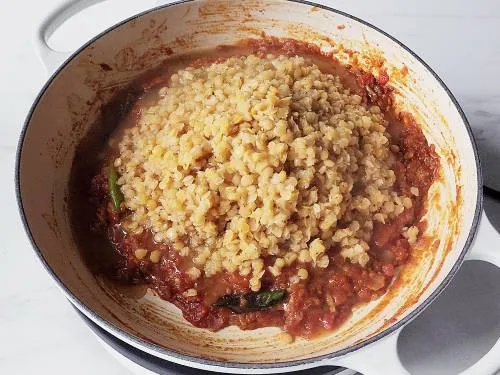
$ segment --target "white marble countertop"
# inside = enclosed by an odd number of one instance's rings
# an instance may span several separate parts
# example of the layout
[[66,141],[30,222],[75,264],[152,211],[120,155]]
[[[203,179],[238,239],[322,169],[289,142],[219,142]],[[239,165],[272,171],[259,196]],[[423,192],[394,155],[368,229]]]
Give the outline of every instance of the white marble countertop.
[[[34,28],[59,0],[31,1],[0,2],[0,8],[3,18],[0,24],[0,34],[2,50],[0,62],[0,119],[0,174],[5,180],[1,185],[0,204],[4,212],[0,219],[3,234],[0,241],[0,374],[130,374],[104,351],[75,314],[69,304],[39,264],[25,236],[18,216],[13,181],[15,152],[21,127],[31,104],[47,77],[30,44],[30,38]],[[478,141],[487,183],[500,189],[500,169],[496,167],[495,158],[500,158],[500,151],[494,151],[500,142],[500,2],[493,0],[462,1],[448,0],[403,1],[399,0],[337,0],[323,2],[373,23],[404,42],[432,66],[454,93],[466,112]],[[470,264],[459,274],[455,288],[444,296],[418,324],[403,333],[400,347],[401,357],[413,373],[454,373],[486,352],[500,332],[500,301],[499,288],[500,272],[484,264]],[[110,0],[77,17],[53,40],[56,46],[76,47],[101,30],[125,17],[155,4],[153,0]],[[467,293],[476,294],[479,299],[472,304],[479,309],[482,317],[473,325],[448,321],[446,325],[455,334],[441,353],[419,343],[426,328],[437,346],[443,333],[432,326],[439,315],[448,314],[451,305],[465,312],[470,304],[456,298]],[[487,211],[495,224],[500,223],[500,205],[487,200]],[[461,358],[453,363],[442,360],[450,353]],[[490,286],[491,292],[474,289],[474,285]],[[480,321],[487,322],[488,326],[481,326]]]

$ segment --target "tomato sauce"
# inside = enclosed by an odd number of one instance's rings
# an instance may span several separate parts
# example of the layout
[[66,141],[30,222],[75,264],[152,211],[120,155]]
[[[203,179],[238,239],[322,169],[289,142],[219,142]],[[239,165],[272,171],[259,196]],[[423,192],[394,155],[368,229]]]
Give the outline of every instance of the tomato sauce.
[[[72,225],[81,249],[90,267],[98,274],[129,284],[147,284],[162,298],[176,305],[182,311],[184,318],[197,327],[218,330],[230,325],[236,325],[245,330],[277,325],[293,335],[313,337],[325,331],[333,330],[348,318],[356,305],[367,302],[382,295],[390,284],[398,268],[406,263],[412,255],[411,245],[401,236],[402,228],[417,224],[424,213],[427,191],[438,175],[439,159],[433,147],[428,144],[419,127],[409,113],[395,115],[389,75],[382,70],[378,77],[351,67],[342,66],[331,56],[322,55],[317,47],[296,41],[267,38],[243,42],[235,46],[222,46],[213,51],[207,51],[190,56],[172,57],[161,67],[147,74],[117,94],[103,110],[102,117],[79,147],[72,171],[71,194]],[[287,289],[287,296],[284,302],[264,310],[238,314],[224,307],[212,307],[213,303],[222,295],[249,291],[249,279],[236,273],[220,273],[210,278],[191,279],[186,271],[194,264],[166,244],[154,242],[152,233],[145,231],[139,235],[128,234],[120,227],[121,216],[113,210],[109,198],[107,179],[102,167],[116,155],[116,142],[107,140],[117,138],[124,127],[134,125],[140,108],[156,98],[156,89],[166,84],[172,72],[189,65],[200,66],[232,56],[252,53],[267,53],[299,55],[311,60],[324,71],[341,77],[345,86],[361,95],[365,104],[378,104],[386,117],[396,160],[396,189],[409,196],[411,187],[418,187],[419,195],[412,198],[413,206],[390,223],[375,223],[369,252],[370,260],[365,268],[344,259],[337,248],[328,248],[329,266],[323,269],[306,266],[309,276],[306,280],[289,281],[297,270],[295,264],[285,268],[277,278],[266,272],[262,280],[262,290]],[[160,250],[160,261],[154,263],[148,259],[138,260],[133,253],[139,248]],[[197,292],[197,296],[187,296],[185,292],[194,288]],[[274,257],[267,257],[266,265],[274,264]]]

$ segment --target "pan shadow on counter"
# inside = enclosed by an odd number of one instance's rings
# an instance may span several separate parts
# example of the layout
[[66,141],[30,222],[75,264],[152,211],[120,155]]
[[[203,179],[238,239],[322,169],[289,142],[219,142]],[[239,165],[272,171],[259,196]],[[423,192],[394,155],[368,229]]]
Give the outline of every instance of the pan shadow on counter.
[[438,375],[457,374],[473,364],[489,351],[500,335],[500,288],[500,270],[489,263],[477,261],[471,261],[465,263],[450,285],[433,304],[428,307],[421,315],[404,329],[399,337],[398,348],[400,358],[407,369],[413,374],[423,373],[424,367],[426,375]]

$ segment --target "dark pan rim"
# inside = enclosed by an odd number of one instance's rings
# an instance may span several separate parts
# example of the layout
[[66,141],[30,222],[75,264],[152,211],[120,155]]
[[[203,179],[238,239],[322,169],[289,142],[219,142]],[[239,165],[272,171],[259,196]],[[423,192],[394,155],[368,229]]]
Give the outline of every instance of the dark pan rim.
[[184,0],[156,7],[140,13],[114,25],[91,39],[70,56],[52,75],[43,87],[34,102],[25,120],[18,144],[15,171],[15,185],[18,207],[25,231],[38,257],[47,271],[69,298],[83,313],[110,332],[152,352],[156,352],[164,356],[171,357],[174,362],[181,361],[196,363],[197,367],[208,366],[222,369],[269,369],[290,368],[311,365],[315,362],[336,358],[358,350],[398,330],[415,318],[438,296],[451,281],[463,262],[469,248],[472,244],[478,228],[483,200],[481,167],[476,145],[469,122],[458,102],[449,89],[432,68],[415,53],[398,40],[374,25],[349,14],[329,7],[304,0],[285,0],[292,2],[313,6],[341,15],[366,26],[376,31],[396,43],[427,69],[446,93],[460,115],[468,134],[473,150],[477,176],[477,187],[476,206],[472,224],[466,241],[455,263],[450,271],[429,297],[422,302],[411,312],[396,323],[374,336],[347,348],[331,353],[306,359],[274,363],[256,363],[230,362],[206,359],[199,357],[183,354],[156,344],[149,342],[129,333],[103,318],[83,303],[66,287],[64,283],[55,273],[45,259],[33,236],[25,213],[21,196],[20,175],[21,156],[25,137],[32,116],[39,102],[48,88],[62,70],[76,57],[89,46],[104,35],[131,21],[139,18],[147,14],[184,3],[193,2],[198,0]]
[[[171,362],[145,352],[127,343],[110,333],[90,319],[76,307],[72,306],[77,314],[93,333],[97,336],[111,349],[118,355],[125,357],[129,360],[146,369],[151,371],[156,374],[175,374],[180,375],[184,373],[191,375],[198,374],[199,369],[191,368]],[[346,368],[328,364],[323,366],[317,366],[316,375],[345,375]],[[311,369],[303,369],[290,375],[302,375],[309,374]],[[203,374],[210,375],[215,375],[215,372],[208,370],[203,370]],[[348,370],[350,374],[353,370]]]

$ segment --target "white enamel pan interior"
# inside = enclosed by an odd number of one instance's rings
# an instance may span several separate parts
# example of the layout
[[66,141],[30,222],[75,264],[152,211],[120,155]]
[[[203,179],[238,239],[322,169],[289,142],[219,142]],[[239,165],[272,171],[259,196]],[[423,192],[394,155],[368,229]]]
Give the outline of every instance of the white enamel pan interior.
[[[19,144],[16,179],[19,207],[26,230],[41,261],[65,294],[76,307],[105,330],[136,347],[159,357],[185,365],[218,371],[264,373],[283,372],[328,364],[344,365],[366,373],[401,374],[405,371],[397,359],[396,344],[398,331],[433,301],[456,273],[472,243],[481,215],[481,179],[478,157],[467,120],[453,96],[433,71],[409,49],[379,29],[350,15],[306,2],[278,0],[260,1],[213,0],[176,3],[151,10],[129,19],[107,30],[86,44],[64,62],[51,77],[36,100],[28,116]],[[385,296],[355,310],[351,318],[336,331],[313,340],[297,339],[291,344],[284,344],[276,327],[243,332],[233,326],[215,333],[193,327],[184,320],[176,308],[149,293],[139,297],[114,287],[94,276],[85,265],[75,244],[69,221],[67,204],[68,180],[76,146],[99,115],[101,107],[117,89],[162,61],[168,48],[176,54],[262,36],[262,32],[269,36],[294,38],[318,45],[325,51],[333,50],[342,62],[351,64],[354,55],[363,69],[376,71],[382,63],[395,89],[396,108],[411,112],[422,126],[426,138],[434,145],[441,159],[441,176],[429,192],[426,236],[415,248],[412,262],[404,268]],[[63,3],[40,28],[36,37],[36,45],[42,58],[50,70],[58,65],[63,56],[47,47],[46,38],[64,19],[96,0]],[[484,253],[477,257],[498,263],[498,254]],[[491,239],[497,234],[485,223],[485,238]],[[475,366],[492,366],[487,356]],[[498,359],[498,344],[489,355]]]

